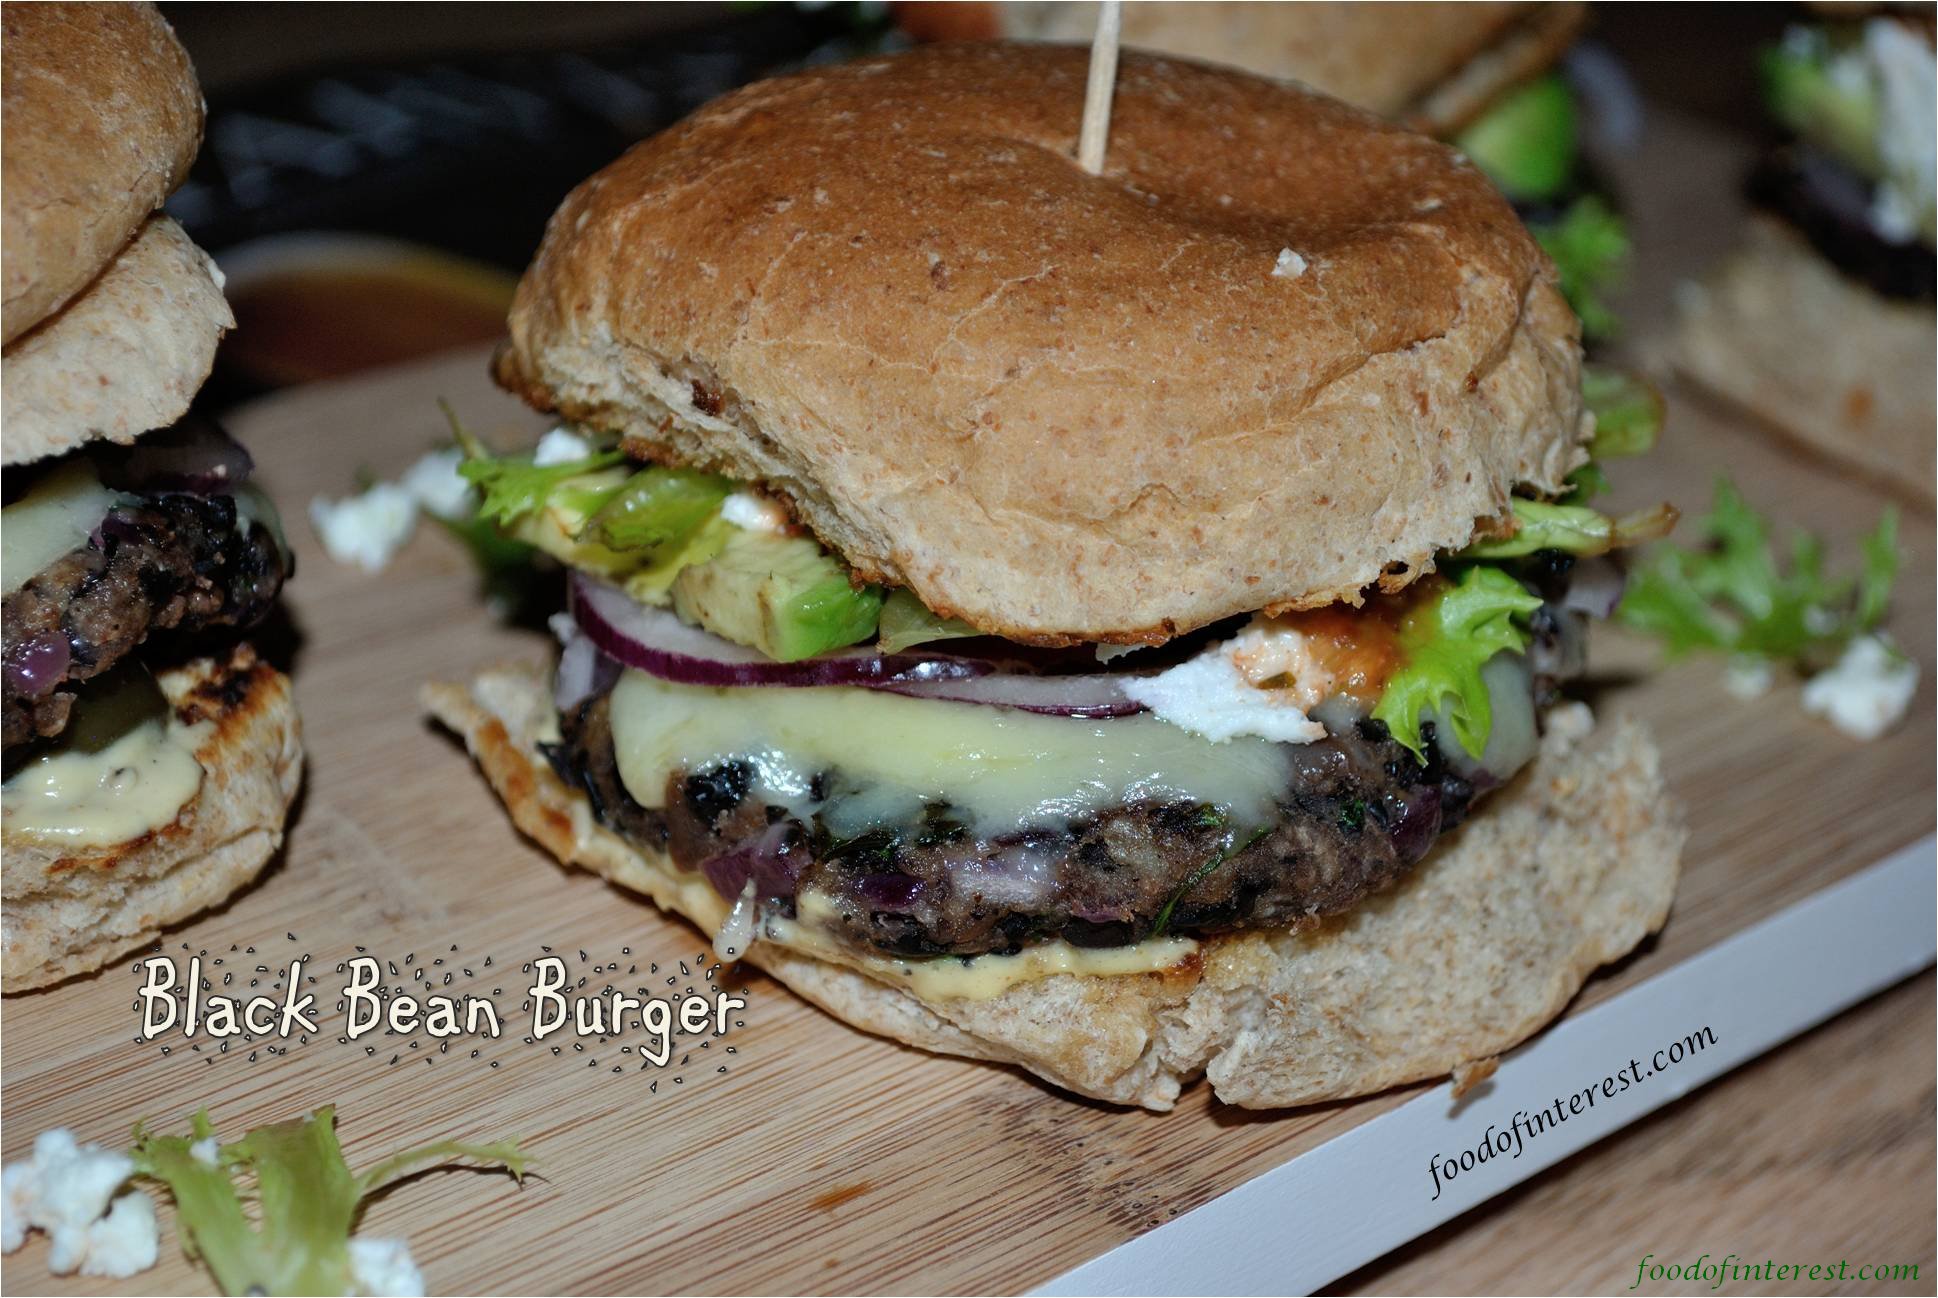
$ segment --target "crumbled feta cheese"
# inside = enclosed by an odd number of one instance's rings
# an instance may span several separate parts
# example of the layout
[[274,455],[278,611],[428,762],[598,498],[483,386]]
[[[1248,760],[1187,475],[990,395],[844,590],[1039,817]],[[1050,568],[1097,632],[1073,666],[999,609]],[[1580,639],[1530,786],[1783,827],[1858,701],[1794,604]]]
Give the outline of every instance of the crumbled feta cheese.
[[361,494],[334,501],[321,496],[312,499],[309,509],[312,526],[332,560],[373,573],[382,571],[411,536],[417,523],[417,500],[402,485],[380,482]]
[[216,1167],[219,1161],[219,1143],[215,1137],[210,1136],[192,1142],[189,1149],[190,1155],[199,1162],[211,1168]]
[[1724,669],[1723,684],[1727,693],[1741,701],[1752,701],[1766,694],[1774,683],[1774,671],[1771,663],[1766,659],[1754,657],[1738,657],[1730,660]]
[[1111,644],[1099,643],[1094,646],[1095,657],[1099,663],[1107,663],[1147,647],[1139,644]]
[[788,527],[787,513],[777,502],[753,492],[739,491],[729,495],[722,503],[720,516],[728,522],[745,530],[785,533]]
[[457,471],[464,458],[460,449],[449,448],[431,452],[422,457],[399,479],[399,483],[424,511],[441,518],[456,519],[469,517],[476,509],[477,489]]
[[1876,636],[1865,635],[1853,639],[1835,666],[1812,677],[1803,687],[1802,704],[1806,712],[1824,717],[1849,736],[1862,740],[1875,739],[1894,727],[1905,715],[1915,693],[1919,674],[1917,665],[1896,652]]
[[47,1265],[53,1274],[73,1273],[122,1278],[153,1265],[159,1249],[152,1200],[136,1191],[110,1203],[115,1191],[133,1173],[132,1159],[94,1144],[79,1145],[69,1130],[57,1127],[41,1134],[35,1141],[32,1159],[7,1166],[0,1174],[0,1247],[9,1254],[22,1246],[30,1229],[43,1230],[51,1237]]
[[1887,239],[1908,244],[1930,227],[1935,179],[1938,175],[1938,68],[1926,35],[1892,18],[1876,18],[1866,22],[1863,47],[1877,78],[1879,110],[1875,144],[1886,173],[1874,196],[1873,220]]
[[1302,255],[1289,248],[1283,248],[1278,254],[1271,275],[1276,278],[1297,278],[1303,276],[1308,267],[1308,262]]
[[533,465],[541,467],[551,466],[583,460],[593,454],[593,447],[589,442],[564,426],[552,428],[542,436],[534,452]]
[[158,1259],[159,1233],[153,1199],[142,1191],[133,1191],[117,1198],[106,1216],[91,1224],[88,1230],[87,1252],[80,1266],[81,1275],[124,1279],[153,1267]]
[[1324,727],[1306,714],[1328,694],[1332,677],[1312,658],[1302,633],[1264,619],[1257,619],[1234,639],[1214,646],[1174,668],[1154,676],[1125,678],[1124,693],[1168,722],[1218,743],[1243,734],[1291,744],[1309,742],[1324,736]]
[[353,1284],[357,1293],[375,1298],[422,1298],[425,1292],[423,1277],[412,1257],[405,1240],[356,1236],[348,1241]]

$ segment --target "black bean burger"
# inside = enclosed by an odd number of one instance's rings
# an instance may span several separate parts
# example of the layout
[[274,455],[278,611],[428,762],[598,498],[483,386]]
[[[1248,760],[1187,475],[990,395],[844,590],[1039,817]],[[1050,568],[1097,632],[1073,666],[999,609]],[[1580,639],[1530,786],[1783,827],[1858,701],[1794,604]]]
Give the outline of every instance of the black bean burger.
[[1288,84],[1133,54],[1123,59],[1103,174],[1074,164],[1086,55],[1055,47],[949,45],[811,71],[745,88],[629,152],[564,202],[518,292],[498,380],[560,423],[531,453],[499,455],[465,438],[484,514],[574,569],[557,672],[510,668],[428,692],[529,833],[557,855],[642,891],[850,1023],[931,1049],[1016,1062],[1083,1094],[1164,1109],[1200,1073],[1230,1102],[1261,1107],[1316,1101],[1437,1075],[1512,1046],[1554,1015],[1595,967],[1628,951],[1667,916],[1680,844],[1648,737],[1558,698],[1621,581],[1606,552],[1662,529],[1666,512],[1612,519],[1586,504],[1598,431],[1581,395],[1579,330],[1547,260],[1485,177],[1449,148]]
[[250,456],[214,425],[188,412],[231,319],[215,265],[159,207],[185,174],[201,140],[203,101],[187,57],[153,6],[8,4],[4,10],[4,233],[3,474],[4,616],[4,988],[15,992],[91,970],[249,882],[277,848],[302,765],[290,682],[235,637],[272,608],[290,564],[273,505],[249,482]]

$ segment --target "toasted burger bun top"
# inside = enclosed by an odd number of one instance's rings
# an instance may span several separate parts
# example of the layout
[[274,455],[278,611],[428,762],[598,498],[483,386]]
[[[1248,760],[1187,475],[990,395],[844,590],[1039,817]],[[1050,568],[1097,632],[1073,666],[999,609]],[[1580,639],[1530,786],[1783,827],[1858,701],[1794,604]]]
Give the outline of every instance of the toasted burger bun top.
[[[1121,38],[1129,46],[1238,67],[1262,75],[1288,78],[1361,107],[1438,132],[1452,131],[1484,107],[1500,90],[1552,64],[1580,28],[1587,6],[1577,3],[1533,3],[1484,0],[1463,4],[1316,0],[1275,4],[1153,0],[1124,7]],[[1098,18],[1096,3],[1024,2],[897,3],[894,16],[912,35],[924,40],[985,40],[995,38],[1090,42]]]
[[0,242],[4,299],[0,314],[7,344],[49,315],[92,281],[184,177],[199,145],[204,106],[189,60],[166,22],[150,4],[6,4],[0,13],[3,34],[5,150],[0,157]]
[[1405,584],[1503,510],[1516,483],[1553,491],[1582,457],[1578,330],[1543,254],[1483,177],[1450,149],[1298,88],[1130,53],[1119,71],[1105,174],[1090,177],[1073,163],[1087,55],[1062,47],[947,45],[817,70],[744,88],[637,148],[578,188],[560,208],[517,294],[498,377],[537,406],[631,436],[648,453],[764,483],[867,578],[909,586],[930,608],[1018,640],[1156,640],[1235,613],[1357,600],[1370,583]]

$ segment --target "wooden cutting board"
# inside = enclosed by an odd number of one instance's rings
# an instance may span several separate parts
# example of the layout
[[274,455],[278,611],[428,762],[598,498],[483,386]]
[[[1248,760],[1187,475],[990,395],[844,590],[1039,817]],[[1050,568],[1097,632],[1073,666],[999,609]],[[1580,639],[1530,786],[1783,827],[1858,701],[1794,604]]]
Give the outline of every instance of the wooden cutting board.
[[[138,1119],[173,1130],[204,1105],[229,1135],[333,1102],[353,1168],[423,1139],[524,1137],[541,1168],[522,1188],[501,1177],[433,1172],[376,1202],[362,1229],[408,1236],[433,1292],[1018,1290],[1033,1286],[1410,1098],[1418,1089],[1276,1115],[1224,1109],[1197,1085],[1165,1116],[1075,1100],[1011,1069],[921,1054],[851,1031],[756,973],[715,975],[746,991],[744,1026],[663,1069],[645,1069],[616,1042],[554,1052],[513,1030],[498,1042],[344,1044],[328,1033],[284,1053],[138,1042],[132,956],[96,976],[4,1001],[5,1159],[23,1157],[36,1133],[55,1124],[115,1145]],[[331,564],[303,518],[312,495],[349,493],[360,469],[393,477],[444,435],[434,399],[446,396],[470,425],[507,445],[540,425],[486,382],[482,352],[374,376],[298,390],[265,401],[234,421],[284,512],[299,559],[285,627],[264,639],[293,661],[311,767],[283,855],[252,889],[167,937],[170,955],[205,952],[241,985],[306,953],[325,990],[341,984],[333,966],[363,948],[413,973],[518,997],[523,964],[549,946],[575,967],[612,961],[654,983],[705,986],[707,961],[697,932],[587,875],[566,872],[515,834],[458,745],[426,720],[415,699],[421,682],[508,658],[545,658],[544,637],[502,627],[480,602],[467,556],[428,527],[380,577]],[[1676,911],[1662,935],[1588,985],[1577,1007],[1611,996],[1930,831],[1934,818],[1932,521],[1909,514],[1893,632],[1925,671],[1911,722],[1885,741],[1858,745],[1800,714],[1792,684],[1748,705],[1722,691],[1719,664],[1696,660],[1656,672],[1652,649],[1613,632],[1597,639],[1591,699],[1603,713],[1634,712],[1653,726],[1692,829]],[[1847,562],[1882,499],[1676,392],[1668,438],[1649,461],[1616,465],[1619,504],[1667,497],[1700,514],[1715,474],[1726,470],[1762,508],[1836,538],[1833,560]],[[165,1231],[162,1264],[113,1292],[207,1292],[211,1286]],[[90,1292],[98,1283],[50,1278],[41,1241],[6,1260],[4,1284],[19,1291]]]

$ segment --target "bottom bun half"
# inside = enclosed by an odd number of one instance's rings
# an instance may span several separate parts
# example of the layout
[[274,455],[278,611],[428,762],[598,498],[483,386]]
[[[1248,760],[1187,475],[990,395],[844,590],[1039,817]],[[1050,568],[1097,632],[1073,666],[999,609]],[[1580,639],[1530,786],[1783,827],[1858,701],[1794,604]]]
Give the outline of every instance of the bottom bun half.
[[180,723],[206,726],[194,753],[204,775],[198,792],[168,825],[116,846],[76,852],[8,828],[4,834],[4,926],[0,930],[0,968],[7,993],[42,987],[96,969],[155,938],[165,927],[221,902],[254,879],[281,845],[286,816],[300,784],[303,764],[299,724],[290,680],[240,643],[223,658],[201,658],[156,675]]
[[1754,217],[1745,240],[1717,272],[1683,298],[1673,363],[1688,377],[1817,453],[1852,467],[1877,484],[1931,505],[1934,499],[1934,425],[1938,420],[1934,381],[1938,336],[1932,305],[1888,300],[1840,273],[1793,230],[1773,217]]
[[[851,967],[762,941],[746,957],[805,998],[858,1028],[928,1050],[1017,1064],[1066,1089],[1107,1101],[1168,1110],[1188,1082],[1204,1074],[1221,1101],[1256,1109],[1314,1103],[1447,1075],[1513,1047],[1555,1016],[1595,968],[1624,956],[1667,919],[1684,835],[1663,786],[1657,752],[1643,728],[1629,721],[1595,729],[1586,707],[1571,704],[1552,710],[1539,759],[1459,831],[1442,842],[1407,882],[1339,917],[1297,928],[1208,939],[1186,963],[1161,972],[1114,976],[1053,975],[983,999],[927,998],[868,974],[864,955]],[[691,879],[660,852],[642,852],[598,824],[584,798],[556,777],[536,747],[552,716],[547,680],[536,668],[505,666],[468,683],[427,686],[424,702],[462,737],[519,828],[559,858],[642,893],[710,930],[714,916],[693,914]]]

